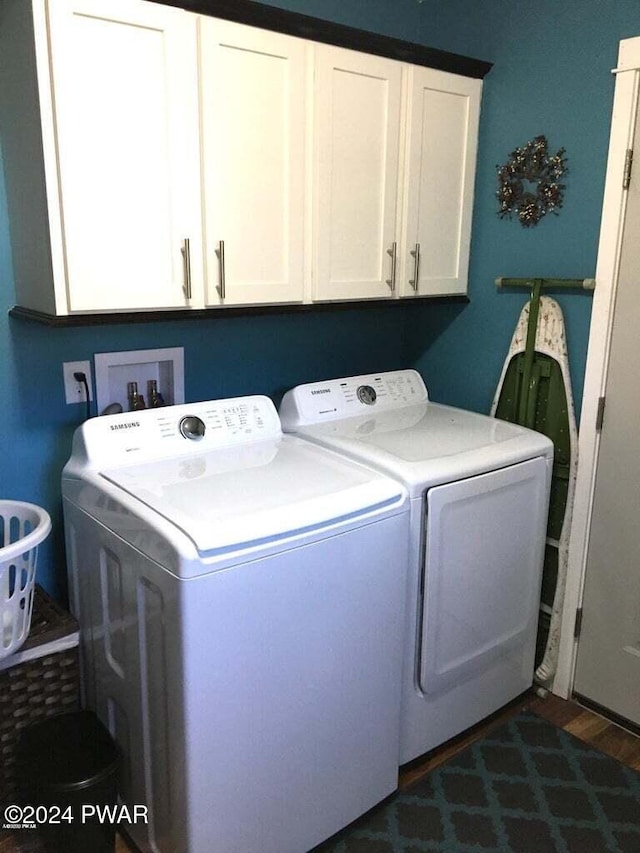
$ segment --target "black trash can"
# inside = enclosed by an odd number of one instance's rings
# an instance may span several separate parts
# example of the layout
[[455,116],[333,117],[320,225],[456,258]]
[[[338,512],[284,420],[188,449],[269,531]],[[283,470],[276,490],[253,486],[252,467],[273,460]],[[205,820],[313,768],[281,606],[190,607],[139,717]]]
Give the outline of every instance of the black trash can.
[[60,809],[59,822],[54,823],[48,819],[43,823],[38,820],[38,828],[48,851],[54,853],[113,853],[115,846],[115,826],[113,819],[117,805],[117,772],[119,761],[119,752],[109,733],[92,712],[84,710],[51,717],[26,729],[21,736],[21,759],[24,791],[27,802],[34,806],[44,806],[49,815],[56,815]]

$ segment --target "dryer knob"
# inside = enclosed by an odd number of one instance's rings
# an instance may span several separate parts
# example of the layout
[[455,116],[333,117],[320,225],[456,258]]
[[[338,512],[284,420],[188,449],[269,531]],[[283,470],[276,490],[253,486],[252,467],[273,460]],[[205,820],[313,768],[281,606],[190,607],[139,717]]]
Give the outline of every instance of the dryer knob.
[[369,385],[362,385],[357,388],[356,393],[359,401],[366,405],[372,405],[376,402],[377,396],[375,389]]
[[179,430],[184,438],[192,440],[199,440],[204,436],[206,427],[204,422],[198,416],[184,416],[179,423]]

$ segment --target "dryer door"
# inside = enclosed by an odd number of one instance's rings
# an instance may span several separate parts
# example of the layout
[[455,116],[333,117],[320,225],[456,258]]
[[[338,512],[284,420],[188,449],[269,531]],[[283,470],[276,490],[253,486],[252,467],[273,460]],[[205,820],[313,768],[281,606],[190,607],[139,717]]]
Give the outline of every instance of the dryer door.
[[510,656],[531,670],[532,679],[548,499],[548,477],[546,459],[537,458],[519,464],[430,489],[426,496],[425,543],[421,637],[418,666],[419,687],[427,694],[442,692],[491,667],[499,657],[503,662]]

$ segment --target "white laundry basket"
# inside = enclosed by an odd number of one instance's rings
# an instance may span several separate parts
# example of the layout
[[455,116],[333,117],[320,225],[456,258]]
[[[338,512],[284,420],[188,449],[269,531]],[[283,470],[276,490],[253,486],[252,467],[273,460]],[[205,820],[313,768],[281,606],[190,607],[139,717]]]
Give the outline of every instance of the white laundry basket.
[[0,499],[0,660],[16,651],[26,639],[30,629],[38,545],[46,538],[51,529],[51,521],[47,511],[33,504]]

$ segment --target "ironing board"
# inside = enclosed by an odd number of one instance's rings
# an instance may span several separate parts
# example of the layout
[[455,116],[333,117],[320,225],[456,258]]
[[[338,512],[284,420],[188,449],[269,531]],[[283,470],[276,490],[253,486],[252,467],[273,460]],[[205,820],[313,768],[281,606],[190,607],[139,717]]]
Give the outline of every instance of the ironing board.
[[571,386],[564,320],[561,308],[555,299],[541,294],[543,280],[537,279],[533,284],[531,299],[523,308],[511,340],[491,409],[492,416],[534,429],[547,435],[554,442],[554,456],[542,588],[535,676],[536,682],[544,686],[553,679],[557,664],[561,621],[567,570],[569,537],[577,471],[577,431]]

